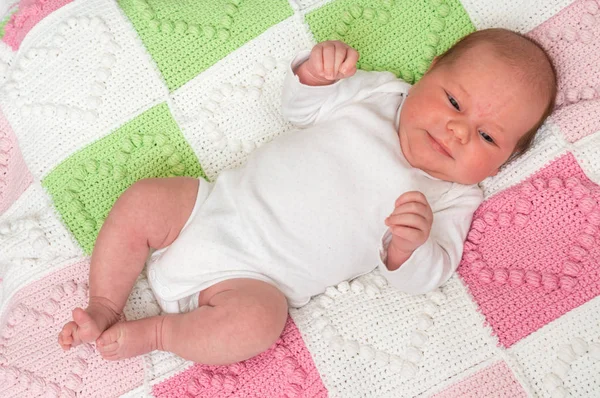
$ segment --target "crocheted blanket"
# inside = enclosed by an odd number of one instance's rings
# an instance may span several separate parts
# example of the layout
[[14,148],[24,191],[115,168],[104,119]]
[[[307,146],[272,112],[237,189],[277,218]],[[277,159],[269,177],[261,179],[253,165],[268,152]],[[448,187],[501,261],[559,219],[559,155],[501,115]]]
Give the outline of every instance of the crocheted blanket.
[[[0,397],[8,397],[432,397],[600,397],[600,42],[600,0],[329,0],[20,0],[0,1],[0,319]],[[538,40],[554,58],[559,76],[557,108],[542,128],[530,152],[481,184],[486,198],[475,214],[458,272],[443,286],[431,294],[411,296],[392,289],[376,271],[329,288],[300,309],[291,310],[285,330],[275,345],[258,357],[230,366],[202,366],[161,351],[119,362],[104,361],[89,343],[63,353],[56,336],[75,306],[86,306],[89,259],[98,231],[117,196],[136,180],[148,177],[182,175],[215,178],[221,170],[242,164],[253,149],[293,128],[280,116],[280,92],[285,67],[293,55],[325,39],[342,39],[361,51],[360,69],[389,70],[412,84],[422,76],[432,59],[469,31],[494,26],[511,28]],[[124,311],[128,320],[160,313],[145,277],[140,277]]]

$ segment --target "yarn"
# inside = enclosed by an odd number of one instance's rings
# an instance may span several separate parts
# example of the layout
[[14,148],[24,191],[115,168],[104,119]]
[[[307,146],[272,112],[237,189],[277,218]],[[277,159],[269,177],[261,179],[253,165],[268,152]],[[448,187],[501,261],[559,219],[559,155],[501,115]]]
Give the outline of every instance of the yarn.
[[[16,396],[313,397],[512,396],[600,396],[600,308],[598,274],[600,231],[599,91],[598,52],[600,1],[539,0],[524,4],[503,0],[377,0],[215,1],[204,7],[165,0],[88,0],[84,1],[24,0],[3,17],[5,32],[0,45],[0,358],[0,396]],[[530,151],[481,184],[486,199],[473,219],[459,270],[442,288],[428,294],[412,296],[394,290],[377,271],[329,287],[303,307],[291,311],[282,336],[268,351],[244,362],[227,366],[203,366],[161,351],[119,362],[103,361],[91,343],[63,353],[55,339],[75,306],[86,306],[89,257],[100,226],[117,197],[138,178],[184,174],[215,179],[222,170],[243,164],[252,151],[293,128],[280,114],[281,82],[289,62],[297,53],[324,39],[342,39],[360,50],[359,68],[370,70],[388,70],[411,82],[418,81],[433,59],[463,35],[489,25],[513,28],[540,42],[554,59],[559,76],[558,108],[540,130]],[[159,314],[160,309],[142,273],[124,307],[124,318],[132,320]]]
[[174,4],[167,0],[154,1],[138,0],[122,0],[119,4],[130,19],[149,52],[157,64],[170,91],[175,90],[228,54],[258,36],[270,27],[282,21],[292,15],[292,11],[287,2],[281,1],[255,1],[251,3],[238,0],[224,1],[207,3],[202,7],[195,6],[191,3],[182,3]]
[[249,397],[263,397],[267,396],[278,397],[327,397],[327,392],[320,381],[318,373],[302,340],[299,332],[292,320],[288,319],[280,339],[268,350],[254,358],[228,366],[208,366],[196,364],[175,376],[153,386],[152,393],[155,397],[180,397],[186,394],[193,397],[215,396],[224,397],[244,396]]
[[15,9],[11,14],[3,18],[5,19],[1,20],[0,21],[0,40],[5,34],[5,27],[6,25],[9,21],[12,15],[13,14],[17,11]]
[[[300,18],[288,18],[245,45],[237,51],[228,55],[227,60],[222,60],[214,67],[207,70],[177,90],[172,95],[172,114],[182,127],[182,133],[192,146],[209,180],[213,180],[221,170],[238,166],[244,163],[250,151],[289,131],[293,127],[281,116],[281,87],[289,61],[300,51],[310,47],[314,44],[311,37]],[[240,118],[240,113],[246,116]]]
[[62,263],[61,270],[20,290],[10,301],[3,306],[3,312],[0,318],[0,379],[4,379],[0,386],[0,396],[13,397],[36,395],[50,397],[73,396],[115,397],[141,384],[143,377],[143,369],[141,357],[115,362],[104,361],[90,344],[84,344],[68,351],[63,351],[57,343],[57,336],[62,327],[71,317],[71,310],[77,306],[84,306],[87,302],[87,276],[89,271],[88,262],[68,263]]
[[118,129],[111,134],[74,155],[53,170],[43,181],[43,185],[53,197],[54,203],[66,224],[87,253],[91,253],[98,232],[111,207],[121,193],[134,182],[143,178],[187,175],[196,177],[203,174],[190,147],[183,139],[176,124],[170,114],[165,104],[154,107]]
[[473,31],[474,28],[458,2],[449,0],[422,0],[417,2],[401,0],[389,0],[378,3],[367,0],[341,0],[329,3],[307,14],[306,19],[317,41],[330,40],[342,40],[357,49],[361,55],[357,66],[364,70],[388,70],[409,83],[415,83],[427,71],[434,57],[442,53],[461,37]]
[[71,2],[73,0],[39,0],[35,1],[21,0],[17,7],[17,11],[11,15],[10,19],[4,26],[4,33],[2,40],[14,50],[18,50],[21,43],[26,35],[34,26],[51,13]]
[[473,226],[483,230],[471,229],[465,247],[465,252],[458,271],[470,290],[480,309],[504,346],[509,347],[539,328],[600,294],[600,269],[596,266],[600,260],[600,251],[597,241],[600,222],[600,189],[585,177],[572,155],[565,155],[520,184],[504,191],[485,202],[474,215]]
[[600,130],[600,71],[596,68],[590,68],[586,66],[600,63],[600,52],[597,48],[595,41],[600,35],[600,11],[598,2],[594,0],[580,0],[572,3],[557,15],[549,19],[527,34],[541,44],[548,52],[560,77],[558,81],[558,94],[556,100],[557,109],[552,118],[561,128],[566,139],[570,142],[574,142]]
[[532,2],[525,4],[518,4],[509,0],[462,0],[461,3],[470,17],[477,29],[483,29],[497,27],[502,27],[516,31],[525,34],[559,13],[566,7],[574,1],[570,0],[552,0],[541,2]]
[[472,398],[476,398],[484,396],[495,396],[521,398],[527,397],[526,393],[514,377],[509,367],[505,362],[498,362],[481,370],[433,396],[435,398],[452,398],[457,397]]
[[24,161],[13,131],[0,109],[0,214],[4,212],[21,194],[32,181],[32,177]]

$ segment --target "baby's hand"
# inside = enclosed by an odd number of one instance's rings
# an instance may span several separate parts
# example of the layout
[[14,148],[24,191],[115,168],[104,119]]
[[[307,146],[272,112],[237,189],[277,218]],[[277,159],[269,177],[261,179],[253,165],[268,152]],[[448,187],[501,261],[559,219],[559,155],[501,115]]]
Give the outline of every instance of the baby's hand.
[[386,218],[385,223],[390,229],[393,236],[388,251],[393,250],[403,253],[408,257],[420,246],[428,239],[430,233],[433,220],[433,214],[425,196],[421,192],[415,191],[410,191],[401,195],[395,202],[395,208],[391,215]]
[[340,79],[346,78],[355,74],[356,70],[356,64],[360,55],[355,49],[340,41],[325,41],[314,46],[311,52],[309,59],[297,68],[296,72],[302,84],[313,85],[325,85],[330,84]]

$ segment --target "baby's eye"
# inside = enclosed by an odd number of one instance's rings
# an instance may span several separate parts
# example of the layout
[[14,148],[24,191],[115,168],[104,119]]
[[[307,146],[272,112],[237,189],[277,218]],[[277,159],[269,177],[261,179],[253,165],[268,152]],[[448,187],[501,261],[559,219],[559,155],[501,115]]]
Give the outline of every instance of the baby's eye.
[[452,106],[458,110],[460,111],[460,107],[458,103],[451,95],[447,94],[448,99]]
[[494,143],[494,142],[493,138],[484,132],[482,131],[479,132],[483,139],[490,143]]

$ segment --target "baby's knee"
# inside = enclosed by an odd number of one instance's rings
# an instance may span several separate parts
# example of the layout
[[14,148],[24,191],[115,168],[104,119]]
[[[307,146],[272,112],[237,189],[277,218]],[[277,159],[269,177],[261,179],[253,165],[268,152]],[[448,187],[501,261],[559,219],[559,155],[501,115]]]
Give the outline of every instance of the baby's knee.
[[238,330],[238,338],[246,340],[246,345],[248,352],[246,356],[251,357],[259,354],[271,348],[279,338],[283,330],[287,316],[283,317],[278,313],[269,310],[268,312],[254,311],[248,314],[248,320],[244,328]]
[[287,301],[284,295],[277,289],[271,286],[265,287],[255,295],[250,295],[245,297],[245,303],[240,303],[240,308],[245,312],[244,323],[240,331],[243,332],[257,354],[270,348],[277,340],[283,331],[288,315],[288,310]]

